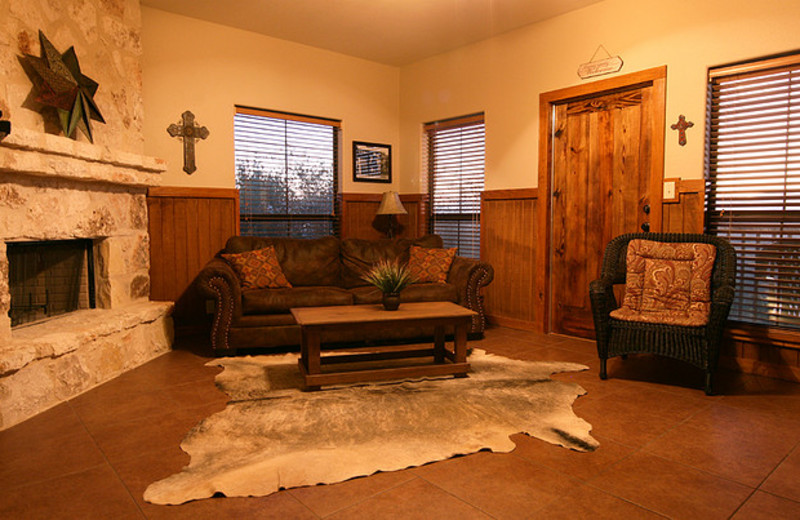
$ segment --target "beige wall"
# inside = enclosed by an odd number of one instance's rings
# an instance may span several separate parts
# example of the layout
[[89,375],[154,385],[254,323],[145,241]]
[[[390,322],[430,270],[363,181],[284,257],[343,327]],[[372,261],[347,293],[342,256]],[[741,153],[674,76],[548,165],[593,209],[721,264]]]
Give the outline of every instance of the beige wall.
[[[589,60],[600,44],[625,61],[619,75],[667,64],[667,126],[675,122],[681,113],[696,125],[687,131],[688,145],[678,146],[676,132],[668,128],[665,137],[665,177],[702,178],[706,68],[800,48],[800,0],[670,0],[607,0],[592,6],[404,67],[396,68],[143,7],[145,153],[168,159],[169,169],[164,176],[164,185],[231,188],[234,184],[233,151],[233,105],[238,104],[343,119],[342,192],[379,192],[389,188],[384,184],[352,183],[351,141],[360,140],[389,143],[393,146],[394,189],[406,194],[422,191],[421,126],[424,122],[481,111],[487,114],[486,190],[537,186],[538,134],[538,94],[582,83],[576,73],[578,65]],[[189,177],[182,170],[182,145],[165,131],[186,109],[194,111],[199,123],[208,127],[212,135],[197,145],[198,171]]]
[[[234,186],[233,114],[236,104],[338,119],[342,119],[342,192],[382,192],[389,185],[372,183],[352,183],[352,140],[358,140],[391,144],[393,148],[395,180],[399,166],[396,150],[399,144],[399,69],[318,49],[142,7],[144,59],[145,152],[168,160],[169,167],[164,176],[164,185],[173,186],[230,188]],[[210,136],[197,144],[197,171],[190,176],[182,171],[182,144],[167,134],[166,127],[179,121],[184,110],[192,110],[199,124],[209,128]]]
[[[578,65],[589,60],[599,44],[624,60],[622,74],[667,64],[667,129],[665,139],[665,177],[702,178],[703,172],[706,68],[775,53],[800,49],[800,0],[610,0],[401,68],[401,192],[420,191],[420,131],[423,122],[481,111],[486,113],[486,190],[537,186],[538,94],[582,83],[576,73]],[[687,131],[688,145],[679,147],[676,132],[669,129],[681,113],[696,125]]]

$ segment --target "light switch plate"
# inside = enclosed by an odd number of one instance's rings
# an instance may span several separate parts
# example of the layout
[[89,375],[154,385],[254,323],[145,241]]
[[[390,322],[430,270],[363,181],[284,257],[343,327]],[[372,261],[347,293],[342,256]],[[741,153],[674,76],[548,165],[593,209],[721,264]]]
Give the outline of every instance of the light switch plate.
[[663,191],[662,202],[679,202],[679,187],[680,178],[668,178],[663,180]]

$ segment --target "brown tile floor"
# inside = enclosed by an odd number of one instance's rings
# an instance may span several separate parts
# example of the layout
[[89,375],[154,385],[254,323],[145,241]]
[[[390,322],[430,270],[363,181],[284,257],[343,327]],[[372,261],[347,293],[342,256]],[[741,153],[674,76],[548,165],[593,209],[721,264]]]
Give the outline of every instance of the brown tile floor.
[[553,376],[580,384],[589,392],[573,405],[577,414],[590,422],[601,447],[593,453],[577,453],[519,434],[512,437],[518,447],[510,454],[479,453],[393,473],[383,473],[334,485],[287,490],[263,498],[216,498],[175,506],[153,506],[140,498],[148,484],[180,470],[189,460],[178,446],[185,433],[203,418],[225,407],[225,396],[215,389],[213,379],[219,369],[203,366],[208,359],[198,342],[190,343],[110,382],[0,434],[0,518],[76,518],[274,518],[279,519],[474,518],[675,518],[698,519],[800,518],[800,385],[728,372],[720,373],[718,396],[706,397],[701,390],[702,373],[682,363],[640,355],[610,362],[610,380],[600,382],[594,344],[589,341],[497,328],[488,330],[485,339],[471,344],[508,357],[532,360],[563,360],[587,364],[590,371]]

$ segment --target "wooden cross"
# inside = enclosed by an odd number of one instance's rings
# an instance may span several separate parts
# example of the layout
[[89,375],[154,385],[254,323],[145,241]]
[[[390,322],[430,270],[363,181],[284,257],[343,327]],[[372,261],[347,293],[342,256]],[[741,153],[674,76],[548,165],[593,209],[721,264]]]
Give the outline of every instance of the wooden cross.
[[682,146],[686,145],[686,129],[690,128],[694,126],[694,122],[687,122],[684,115],[679,115],[678,122],[671,125],[671,129],[679,131],[679,145]]
[[183,169],[187,174],[191,174],[196,171],[195,154],[195,139],[205,139],[209,134],[208,129],[204,126],[200,127],[195,124],[195,117],[193,113],[187,110],[182,115],[182,122],[179,124],[171,124],[167,130],[171,137],[179,137],[183,141],[184,159],[184,164]]

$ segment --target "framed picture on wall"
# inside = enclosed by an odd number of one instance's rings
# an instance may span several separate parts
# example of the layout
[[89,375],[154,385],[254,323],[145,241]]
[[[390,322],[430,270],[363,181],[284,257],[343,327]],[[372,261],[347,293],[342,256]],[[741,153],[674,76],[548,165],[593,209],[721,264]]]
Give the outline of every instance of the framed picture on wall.
[[357,141],[353,141],[353,178],[354,182],[370,182],[391,183],[392,178],[391,165],[391,145]]

